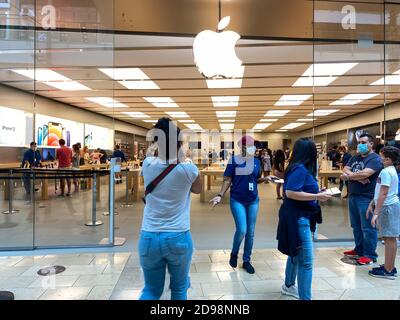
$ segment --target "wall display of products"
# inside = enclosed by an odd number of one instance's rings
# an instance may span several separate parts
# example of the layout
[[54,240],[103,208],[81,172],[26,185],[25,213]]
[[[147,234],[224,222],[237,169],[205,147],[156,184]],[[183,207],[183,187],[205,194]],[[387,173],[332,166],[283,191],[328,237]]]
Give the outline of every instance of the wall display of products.
[[89,147],[89,149],[96,149],[98,148],[108,150],[113,150],[114,146],[113,147],[114,141],[114,131],[110,129],[102,127],[92,125],[88,124],[85,124],[84,145]]
[[232,141],[221,141],[221,149],[234,149],[234,142]]
[[5,146],[22,147],[28,145],[31,140],[33,120],[33,115],[24,111],[0,106],[0,146]]
[[49,147],[59,147],[59,139],[65,139],[66,145],[70,147],[74,144],[80,142],[82,145],[83,139],[83,130],[84,124],[77,122],[38,114],[36,117],[36,126],[35,130],[36,134],[36,139],[38,146]]
[[375,123],[377,124],[373,124],[366,126],[358,128],[350,128],[348,131],[348,146],[349,150],[356,150],[360,136],[365,133],[369,134],[375,138],[381,135],[381,127],[380,123]]

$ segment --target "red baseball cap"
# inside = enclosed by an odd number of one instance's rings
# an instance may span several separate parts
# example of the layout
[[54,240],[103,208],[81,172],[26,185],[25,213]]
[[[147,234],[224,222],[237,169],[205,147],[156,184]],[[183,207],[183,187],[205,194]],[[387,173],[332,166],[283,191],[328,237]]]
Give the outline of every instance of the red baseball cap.
[[248,135],[246,135],[242,137],[238,142],[239,147],[251,145],[255,145],[256,141],[255,139],[254,141],[254,138]]

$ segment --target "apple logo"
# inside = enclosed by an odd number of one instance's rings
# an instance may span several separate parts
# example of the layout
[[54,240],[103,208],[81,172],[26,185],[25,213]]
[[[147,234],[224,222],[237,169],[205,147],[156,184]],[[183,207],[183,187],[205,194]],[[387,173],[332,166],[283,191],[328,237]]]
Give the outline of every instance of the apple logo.
[[228,25],[230,21],[230,17],[228,16],[222,19],[219,23],[217,32],[206,30],[199,33],[194,39],[193,48],[194,60],[201,74],[207,78],[233,78],[239,74],[242,68],[242,62],[236,55],[235,48],[236,42],[240,39],[240,35],[238,33],[231,31],[223,31]]

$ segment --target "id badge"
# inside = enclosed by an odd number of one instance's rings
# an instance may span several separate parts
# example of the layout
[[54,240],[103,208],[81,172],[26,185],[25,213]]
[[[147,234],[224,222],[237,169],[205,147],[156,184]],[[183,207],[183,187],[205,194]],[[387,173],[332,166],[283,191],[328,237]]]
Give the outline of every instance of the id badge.
[[249,183],[249,191],[254,191],[254,184],[253,183]]

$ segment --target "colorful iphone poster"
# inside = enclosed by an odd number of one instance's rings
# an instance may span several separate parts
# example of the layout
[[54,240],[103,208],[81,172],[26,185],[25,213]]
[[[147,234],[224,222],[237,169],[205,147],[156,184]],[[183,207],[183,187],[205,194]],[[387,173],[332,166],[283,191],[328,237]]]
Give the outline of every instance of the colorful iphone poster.
[[59,139],[64,139],[66,143],[66,146],[70,147],[74,144],[80,142],[82,145],[83,141],[84,129],[84,125],[81,123],[64,119],[38,114],[36,117],[36,126],[35,131],[36,135],[36,139],[38,146],[49,147],[59,147]]

